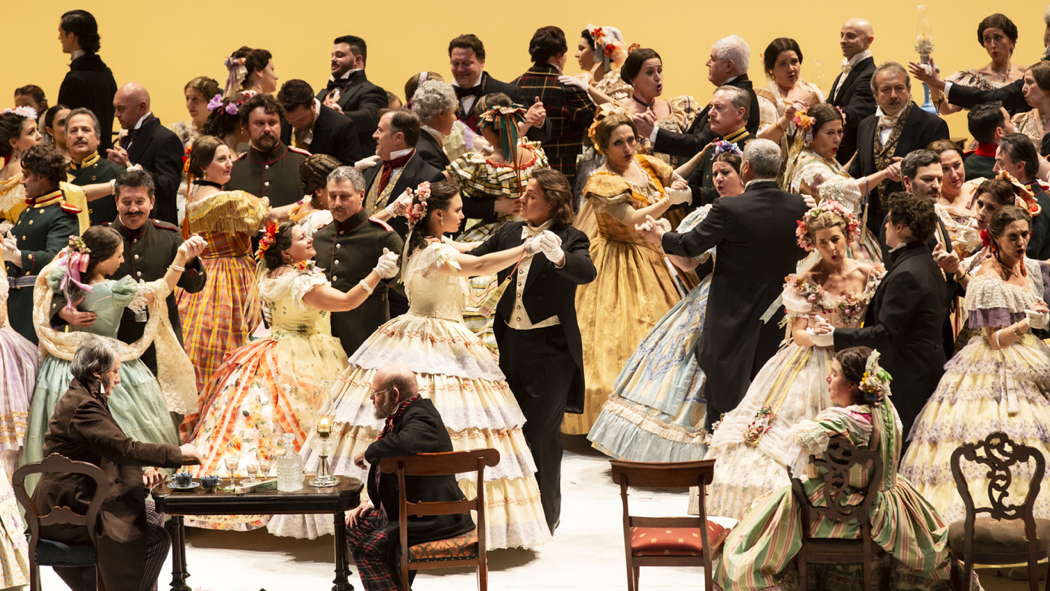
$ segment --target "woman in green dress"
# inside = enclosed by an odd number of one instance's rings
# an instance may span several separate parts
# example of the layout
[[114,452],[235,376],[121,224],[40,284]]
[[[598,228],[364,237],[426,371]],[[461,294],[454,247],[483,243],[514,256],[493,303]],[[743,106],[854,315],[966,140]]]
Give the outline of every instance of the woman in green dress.
[[[911,483],[897,475],[901,449],[901,422],[889,397],[891,376],[878,365],[879,352],[863,347],[854,347],[836,353],[827,378],[832,406],[811,419],[802,421],[792,428],[790,437],[796,460],[788,467],[794,475],[803,481],[803,487],[811,502],[818,503],[823,499],[824,482],[810,461],[810,455],[822,455],[832,436],[846,436],[854,446],[867,446],[874,436],[883,466],[882,480],[871,506],[872,540],[893,559],[893,572],[899,584],[914,584],[924,589],[946,587],[949,573],[948,529],[934,508],[916,492]],[[715,580],[719,588],[736,591],[790,587],[796,577],[792,564],[802,544],[800,509],[788,486],[757,502],[727,537],[715,569]],[[857,539],[858,522],[836,522],[816,515],[811,524],[811,535],[824,538]],[[867,486],[869,471],[857,466],[849,474],[849,484],[857,490]],[[828,588],[847,588],[831,584]]]

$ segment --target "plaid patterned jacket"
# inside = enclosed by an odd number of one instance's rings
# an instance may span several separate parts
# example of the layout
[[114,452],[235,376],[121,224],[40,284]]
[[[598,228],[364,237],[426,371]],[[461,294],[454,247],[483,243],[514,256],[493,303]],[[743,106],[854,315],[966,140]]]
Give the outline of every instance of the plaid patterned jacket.
[[583,140],[594,116],[595,107],[585,90],[560,83],[557,76],[562,75],[553,65],[536,63],[528,71],[512,82],[521,90],[521,96],[528,98],[527,104],[538,96],[545,106],[549,131],[541,143],[552,168],[564,173],[572,185],[576,171],[577,157],[581,150]]

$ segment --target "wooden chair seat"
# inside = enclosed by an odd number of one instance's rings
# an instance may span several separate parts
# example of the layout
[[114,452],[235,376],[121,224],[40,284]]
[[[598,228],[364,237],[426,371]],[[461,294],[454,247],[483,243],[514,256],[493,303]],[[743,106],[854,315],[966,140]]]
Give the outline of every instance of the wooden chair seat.
[[91,545],[70,545],[59,541],[42,538],[38,541],[36,552],[36,561],[38,565],[65,567],[72,567],[95,566],[97,558],[95,548]]
[[[1025,523],[1019,520],[999,520],[988,518],[976,518],[974,525],[973,556],[969,557],[974,562],[984,564],[1009,564],[1026,560],[1029,550],[1029,543],[1025,534]],[[960,557],[964,557],[965,521],[959,520],[949,525],[949,546],[953,555]],[[1035,519],[1037,536],[1041,544],[1041,558],[1047,554],[1047,545],[1050,541],[1050,519]]]
[[417,544],[409,546],[408,552],[410,562],[423,562],[469,560],[477,559],[479,554],[477,529],[474,529],[459,536]]
[[[699,528],[677,527],[631,527],[631,551],[634,556],[701,556],[703,552],[703,544]],[[707,524],[708,538],[713,553],[720,546],[730,531],[720,525],[709,520]]]

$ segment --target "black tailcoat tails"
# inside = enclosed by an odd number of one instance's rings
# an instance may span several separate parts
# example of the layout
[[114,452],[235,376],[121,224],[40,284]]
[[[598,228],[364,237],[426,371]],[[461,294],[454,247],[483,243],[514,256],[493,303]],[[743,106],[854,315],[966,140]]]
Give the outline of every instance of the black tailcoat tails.
[[946,359],[942,338],[942,328],[946,315],[944,278],[927,245],[916,242],[905,246],[894,252],[889,270],[874,294],[866,314],[864,327],[835,329],[834,344],[836,350],[854,346],[867,346],[880,350],[881,364],[893,377],[892,395],[903,425],[903,433],[909,433],[914,419],[935,389],[942,374]]
[[[494,323],[494,332],[500,352],[500,366],[526,418],[524,434],[537,466],[537,480],[547,522],[553,533],[560,519],[562,442],[559,430],[564,411],[582,413],[584,394],[584,377],[582,357],[582,344],[575,307],[576,287],[595,280],[596,270],[589,255],[589,241],[584,233],[567,224],[552,225],[550,230],[561,238],[565,261],[560,269],[541,254],[532,256],[526,277],[513,279],[498,303]],[[512,222],[505,225],[470,254],[478,256],[522,245],[524,222]],[[540,322],[553,316],[558,317],[559,325],[520,331],[507,325],[514,313],[518,282],[523,280],[522,304],[530,322]],[[498,280],[503,281],[515,268],[511,267],[498,273]]]
[[754,375],[775,352],[784,333],[778,326],[782,310],[763,324],[761,317],[782,291],[785,276],[793,272],[803,252],[796,242],[795,233],[796,223],[807,209],[802,197],[780,190],[772,179],[751,182],[742,195],[716,200],[707,217],[693,229],[685,233],[669,232],[663,235],[662,246],[666,253],[694,258],[717,245],[717,263],[714,270],[703,331],[697,346],[698,363],[707,376],[705,391],[708,407],[708,427],[723,414],[734,409],[743,397]]

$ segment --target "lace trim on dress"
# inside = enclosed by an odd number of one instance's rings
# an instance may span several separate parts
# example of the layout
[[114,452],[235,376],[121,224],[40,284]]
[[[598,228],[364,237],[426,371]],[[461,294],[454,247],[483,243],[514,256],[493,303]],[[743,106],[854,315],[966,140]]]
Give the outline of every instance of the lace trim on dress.
[[317,286],[329,284],[322,270],[317,268],[312,268],[305,270],[297,270],[287,273],[275,278],[261,278],[259,285],[259,292],[262,299],[269,303],[278,302],[289,290],[297,304],[304,307],[303,298]]
[[439,242],[432,242],[425,248],[412,255],[411,266],[411,271],[419,272],[426,276],[433,270],[439,267],[446,266],[457,271],[461,270],[461,267],[456,259],[458,252],[449,242],[446,238]]
[[[983,317],[972,314],[982,310],[998,310],[1011,314],[1024,314],[1024,310],[1032,308],[1041,293],[1037,294],[1035,290],[1035,284],[1030,278],[1028,286],[1024,287],[1008,283],[992,275],[980,274],[971,279],[967,289],[964,303],[965,308],[972,318],[979,322],[1002,317],[1002,313],[996,313]],[[1006,326],[986,324],[981,326]]]
[[243,232],[254,233],[267,213],[269,203],[267,198],[259,198],[245,191],[235,190],[219,192],[203,199],[187,203],[186,208],[186,220],[192,232]]

